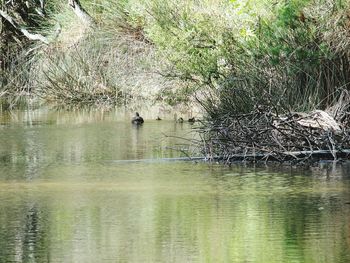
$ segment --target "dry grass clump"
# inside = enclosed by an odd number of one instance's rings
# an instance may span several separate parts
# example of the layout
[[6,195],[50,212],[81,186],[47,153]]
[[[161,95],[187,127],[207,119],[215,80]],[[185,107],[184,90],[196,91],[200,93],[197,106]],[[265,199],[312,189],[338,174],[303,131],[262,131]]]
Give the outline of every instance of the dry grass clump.
[[168,85],[171,85],[172,81],[164,78],[157,73],[159,65],[157,63],[154,47],[149,43],[145,41],[136,39],[132,36],[121,34],[118,32],[106,30],[105,28],[100,28],[90,33],[70,47],[66,45],[62,48],[59,43],[53,48],[47,50],[47,52],[43,53],[35,70],[38,74],[35,79],[36,83],[36,94],[45,100],[58,104],[107,105],[111,106],[122,103],[126,103],[131,100],[142,99],[146,98],[152,100],[158,91]]

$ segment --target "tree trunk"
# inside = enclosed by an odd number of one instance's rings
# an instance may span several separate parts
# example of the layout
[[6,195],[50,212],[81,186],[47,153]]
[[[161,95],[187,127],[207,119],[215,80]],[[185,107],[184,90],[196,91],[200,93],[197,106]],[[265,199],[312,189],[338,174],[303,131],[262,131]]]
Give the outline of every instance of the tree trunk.
[[[9,44],[12,40],[12,37],[13,33],[10,28],[11,28],[11,24],[5,19],[0,15],[0,70],[4,70],[7,66],[7,56],[9,48]],[[7,1],[3,0],[1,2],[1,7],[0,5],[1,10],[7,10],[6,2]]]

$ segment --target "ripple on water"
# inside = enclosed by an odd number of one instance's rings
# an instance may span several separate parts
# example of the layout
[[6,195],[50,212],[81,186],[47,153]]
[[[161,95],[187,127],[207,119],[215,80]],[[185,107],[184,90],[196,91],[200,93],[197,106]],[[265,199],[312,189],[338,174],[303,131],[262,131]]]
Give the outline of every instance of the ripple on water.
[[[128,121],[121,120],[119,114],[87,114],[67,113],[63,114],[47,113],[33,116],[35,125],[29,127],[20,121],[14,125],[1,126],[0,151],[0,262],[247,262],[350,262],[350,204],[349,169],[345,168],[335,171],[319,172],[236,166],[230,168],[203,163],[158,161],[163,158],[181,157],[180,152],[165,150],[165,146],[178,146],[179,141],[169,137],[164,138],[163,133],[180,136],[188,135],[190,125],[177,125],[170,121],[146,122],[141,129],[133,129]],[[139,159],[158,160],[144,162]]]

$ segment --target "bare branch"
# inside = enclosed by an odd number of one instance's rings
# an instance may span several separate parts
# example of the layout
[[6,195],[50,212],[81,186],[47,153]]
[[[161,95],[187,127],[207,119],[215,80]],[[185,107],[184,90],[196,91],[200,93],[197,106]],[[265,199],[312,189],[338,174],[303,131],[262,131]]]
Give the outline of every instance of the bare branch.
[[0,10],[0,16],[2,17],[8,22],[17,30],[21,32],[24,36],[31,40],[38,40],[46,44],[49,44],[49,42],[47,38],[40,34],[38,34],[30,33],[29,31],[12,19],[12,17],[2,10]]
[[322,111],[318,110],[308,113],[295,113],[289,112],[282,114],[273,114],[273,107],[271,107],[262,112],[257,108],[248,114],[244,114],[232,116],[225,116],[219,119],[203,122],[204,127],[198,129],[204,139],[202,147],[202,151],[207,157],[216,156],[221,160],[227,160],[231,161],[238,160],[266,160],[302,162],[303,161],[311,161],[322,159],[332,159],[336,161],[342,158],[350,158],[350,147],[349,132],[345,129],[341,129],[339,124],[329,115]]

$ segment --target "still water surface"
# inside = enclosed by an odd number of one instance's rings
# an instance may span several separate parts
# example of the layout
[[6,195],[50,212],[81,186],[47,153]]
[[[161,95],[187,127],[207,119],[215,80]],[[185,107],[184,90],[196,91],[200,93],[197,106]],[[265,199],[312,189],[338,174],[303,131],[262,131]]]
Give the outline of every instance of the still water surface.
[[0,262],[260,262],[350,262],[350,165],[346,164],[336,170],[328,169],[297,170],[264,168],[224,167],[202,163],[168,161],[161,159],[182,156],[179,152],[165,146],[182,147],[182,141],[163,135],[190,136],[190,124],[176,124],[172,121],[147,121],[139,129],[129,123],[130,114],[124,111],[108,112],[97,111],[57,112],[40,110],[35,111],[4,113],[0,115]]

